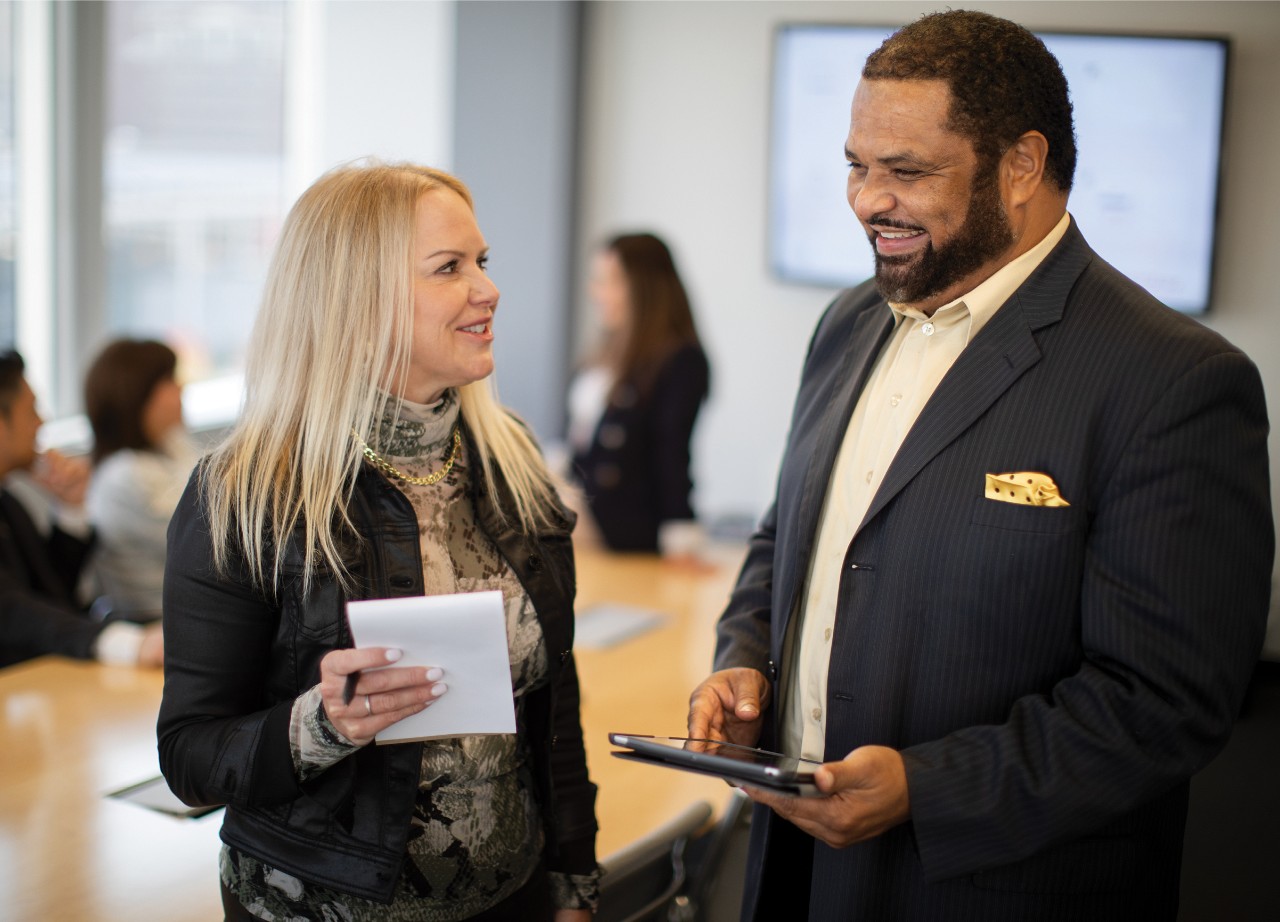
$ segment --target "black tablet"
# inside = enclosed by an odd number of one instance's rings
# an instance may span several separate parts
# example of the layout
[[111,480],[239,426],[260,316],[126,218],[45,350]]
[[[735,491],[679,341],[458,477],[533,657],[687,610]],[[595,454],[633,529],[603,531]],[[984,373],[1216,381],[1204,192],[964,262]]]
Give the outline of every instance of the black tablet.
[[719,777],[736,785],[746,784],[799,796],[823,796],[815,786],[813,772],[823,763],[725,742],[634,734],[609,733],[610,742],[624,750],[611,753],[616,757],[674,768]]

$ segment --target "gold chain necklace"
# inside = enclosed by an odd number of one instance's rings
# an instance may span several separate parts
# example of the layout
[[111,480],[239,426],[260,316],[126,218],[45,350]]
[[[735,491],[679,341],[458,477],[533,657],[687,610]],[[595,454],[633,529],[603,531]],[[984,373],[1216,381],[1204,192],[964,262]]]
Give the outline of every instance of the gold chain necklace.
[[425,477],[415,477],[401,471],[372,449],[353,428],[352,433],[360,444],[365,457],[380,470],[412,485],[421,486],[429,486],[438,483],[449,473],[458,457],[461,445],[460,429],[455,426],[452,436],[452,449],[443,467],[438,471]]

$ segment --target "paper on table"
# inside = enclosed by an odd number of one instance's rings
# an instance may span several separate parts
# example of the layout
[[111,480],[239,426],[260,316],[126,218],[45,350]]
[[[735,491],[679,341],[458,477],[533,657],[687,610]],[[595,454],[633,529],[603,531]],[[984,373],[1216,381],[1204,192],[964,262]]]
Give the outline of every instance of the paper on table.
[[515,733],[515,716],[502,592],[498,591],[478,592],[349,602],[346,613],[357,647],[385,646],[401,649],[404,655],[394,666],[442,667],[448,691],[424,710],[400,721],[375,736],[378,744],[470,735]]

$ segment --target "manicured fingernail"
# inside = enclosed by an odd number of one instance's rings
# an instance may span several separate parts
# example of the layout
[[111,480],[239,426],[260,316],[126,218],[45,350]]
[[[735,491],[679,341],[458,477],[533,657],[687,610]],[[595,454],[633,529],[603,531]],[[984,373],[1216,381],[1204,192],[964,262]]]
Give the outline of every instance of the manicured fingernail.
[[431,691],[434,697],[441,697],[448,689],[447,683],[439,682],[432,686]]
[[426,681],[435,682],[442,678],[443,674],[443,670],[437,667],[432,667],[426,670]]
[[397,662],[403,655],[403,651],[395,648],[386,649],[385,656],[387,662]]

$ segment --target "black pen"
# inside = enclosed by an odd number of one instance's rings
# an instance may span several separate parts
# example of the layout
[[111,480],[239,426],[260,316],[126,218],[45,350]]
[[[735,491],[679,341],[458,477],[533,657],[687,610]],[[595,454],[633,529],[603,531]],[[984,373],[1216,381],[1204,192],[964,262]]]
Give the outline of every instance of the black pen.
[[361,673],[358,670],[347,674],[342,695],[342,703],[346,706],[350,705],[355,693],[355,689]]

